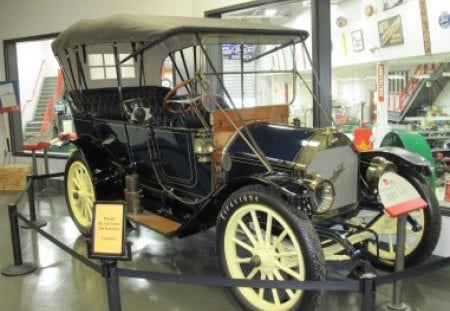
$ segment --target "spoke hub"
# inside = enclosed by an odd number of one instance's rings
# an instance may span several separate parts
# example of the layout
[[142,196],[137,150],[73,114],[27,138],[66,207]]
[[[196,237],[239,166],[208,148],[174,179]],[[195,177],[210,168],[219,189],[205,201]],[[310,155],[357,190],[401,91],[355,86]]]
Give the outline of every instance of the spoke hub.
[[275,267],[276,256],[276,252],[269,247],[265,245],[258,245],[255,249],[255,254],[252,258],[252,263],[254,258],[255,258],[255,262],[258,263],[257,267],[261,267],[261,269],[267,273],[272,271]]
[[73,194],[73,198],[76,200],[78,200],[80,196],[79,192],[78,191],[74,191]]

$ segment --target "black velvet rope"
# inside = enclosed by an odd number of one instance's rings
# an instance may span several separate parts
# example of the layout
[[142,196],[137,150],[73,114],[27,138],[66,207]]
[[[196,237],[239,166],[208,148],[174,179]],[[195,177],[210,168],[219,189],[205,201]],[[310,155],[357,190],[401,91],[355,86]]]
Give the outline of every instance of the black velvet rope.
[[[335,291],[345,291],[364,292],[364,282],[368,279],[363,277],[359,280],[348,280],[342,281],[336,280],[314,281],[293,281],[259,280],[233,279],[222,277],[198,275],[180,274],[154,272],[121,268],[117,268],[118,276],[133,278],[140,278],[158,281],[180,283],[204,286],[229,287],[273,288],[282,289],[291,289]],[[394,282],[398,280],[408,278],[437,270],[450,265],[450,256],[422,265],[387,275],[371,278],[374,282],[376,286]],[[64,251],[95,271],[103,275],[105,270],[105,264],[99,265],[93,262],[64,244],[45,231],[40,228],[15,209],[15,214],[19,218],[31,228],[35,230]],[[61,176],[62,172],[53,174],[31,176],[26,188],[22,192],[14,205],[16,205],[31,185],[33,179],[42,178],[47,178]]]
[[205,286],[230,287],[241,287],[264,288],[291,289],[315,290],[338,291],[360,291],[360,281],[348,280],[350,281],[282,281],[260,280],[233,279],[221,277],[181,274],[165,273],[153,272],[119,268],[118,273],[119,276],[133,278],[141,278],[151,280],[167,282],[182,283]]

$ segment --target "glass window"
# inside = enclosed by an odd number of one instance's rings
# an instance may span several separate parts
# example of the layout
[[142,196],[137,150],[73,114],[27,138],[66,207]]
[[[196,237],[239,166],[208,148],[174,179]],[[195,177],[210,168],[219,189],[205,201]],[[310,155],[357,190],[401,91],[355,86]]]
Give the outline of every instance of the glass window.
[[[264,44],[246,44],[229,42],[231,43],[207,44],[206,49],[208,54],[216,54],[220,57],[208,57],[214,60],[212,65],[206,62],[202,67],[202,76],[208,81],[208,85],[215,86],[214,94],[223,97],[228,101],[232,101],[237,108],[247,108],[261,106],[288,104],[292,103],[293,99],[293,92],[292,87],[295,77],[293,56],[294,50],[293,46],[282,47],[282,45]],[[221,82],[217,80],[221,78],[228,94],[224,94],[221,86]],[[251,36],[248,41],[252,42]],[[215,110],[213,106],[209,108]]]
[[[116,71],[114,54],[110,53],[106,53],[102,54],[89,54],[88,59],[89,69],[91,80],[95,80],[116,79],[117,77],[117,71]],[[123,79],[131,79],[135,78],[135,70],[133,60],[129,59],[121,65],[121,75]],[[128,56],[128,54],[118,54],[121,60]]]

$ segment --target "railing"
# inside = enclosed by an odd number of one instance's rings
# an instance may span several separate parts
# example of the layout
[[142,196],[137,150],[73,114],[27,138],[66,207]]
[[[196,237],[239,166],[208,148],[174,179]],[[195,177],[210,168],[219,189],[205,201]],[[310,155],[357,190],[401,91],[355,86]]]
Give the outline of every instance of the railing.
[[41,83],[42,79],[42,72],[44,68],[46,61],[46,59],[42,59],[40,67],[38,73],[35,80],[33,90],[30,98],[25,101],[23,105],[21,105],[22,117],[22,118],[26,115],[26,111],[29,107],[31,108],[35,106],[31,104],[35,101],[36,92],[38,87]]
[[62,71],[58,69],[57,82],[52,98],[48,100],[46,104],[46,108],[42,124],[40,130],[41,133],[47,133],[49,124],[53,121],[54,115],[54,103],[60,99],[62,95],[63,85],[63,78]]
[[419,64],[416,68],[411,78],[407,82],[406,86],[398,92],[388,92],[388,110],[395,112],[402,112],[405,108],[412,97],[425,77],[430,76],[435,73],[436,73],[439,67],[439,64]]

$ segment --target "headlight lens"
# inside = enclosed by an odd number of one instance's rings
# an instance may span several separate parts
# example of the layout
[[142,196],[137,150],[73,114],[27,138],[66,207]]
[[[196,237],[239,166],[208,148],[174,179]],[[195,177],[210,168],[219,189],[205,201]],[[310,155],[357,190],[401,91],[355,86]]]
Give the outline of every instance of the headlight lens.
[[315,211],[320,214],[328,211],[332,207],[334,200],[335,196],[335,192],[333,184],[329,180],[316,176],[309,183],[311,187],[314,192],[314,199],[316,207]]

